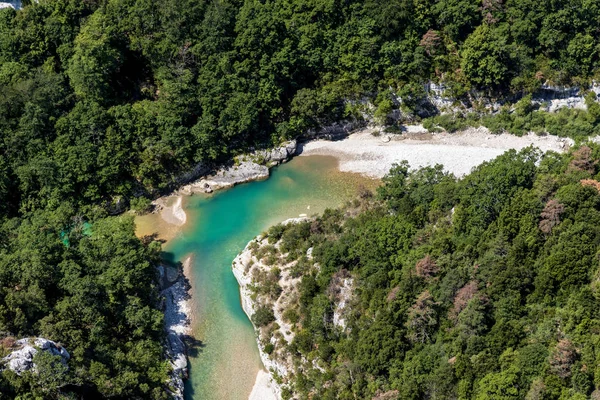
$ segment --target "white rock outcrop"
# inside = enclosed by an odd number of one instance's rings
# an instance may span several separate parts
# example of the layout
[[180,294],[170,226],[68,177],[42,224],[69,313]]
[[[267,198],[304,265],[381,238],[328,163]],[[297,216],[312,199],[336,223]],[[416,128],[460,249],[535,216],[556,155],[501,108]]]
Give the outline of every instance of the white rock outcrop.
[[[250,247],[254,241],[262,242],[263,238],[259,235],[255,240],[251,241],[242,252],[234,260],[232,266],[234,275],[240,287],[241,302],[243,310],[251,321],[256,309],[254,301],[252,299],[252,292],[250,288],[252,284],[252,275],[249,270],[254,258]],[[265,368],[269,373],[270,385],[277,399],[281,399],[281,387],[273,378],[273,372],[282,377],[288,376],[288,368],[283,364],[272,359],[264,350],[264,348],[257,337],[258,348],[261,360]]]
[[296,153],[297,142],[292,140],[276,148],[265,150],[259,150],[247,155],[238,157],[238,164],[229,166],[222,167],[214,173],[203,177],[193,182],[186,185],[179,189],[179,193],[189,195],[195,193],[210,193],[215,190],[226,189],[238,184],[254,181],[263,180],[269,178],[269,168],[287,161]]
[[242,161],[239,165],[224,167],[215,173],[185,186],[180,189],[180,193],[185,194],[200,193],[205,192],[209,193],[215,190],[230,188],[238,184],[254,181],[263,180],[269,178],[269,169],[267,166],[258,164],[252,161]]
[[[540,106],[540,109],[549,112],[558,112],[561,108],[578,109],[587,109],[584,93],[587,91],[583,88],[577,87],[566,87],[544,84],[536,92],[532,94],[532,103]],[[437,84],[433,82],[429,82],[424,85],[426,96],[421,105],[417,113],[429,114],[434,113],[448,113],[464,111],[468,111],[472,109],[472,105],[463,103],[447,95],[447,87],[443,84]],[[471,92],[470,96],[472,100],[483,104],[488,111],[494,113],[500,110],[504,103],[492,101],[482,93]],[[597,96],[600,96],[600,83],[595,82],[587,89]],[[518,97],[509,101],[511,102],[518,100]],[[400,98],[398,102],[403,102]]]
[[53,341],[43,338],[24,338],[15,342],[13,346],[17,349],[12,351],[9,355],[0,360],[0,370],[4,367],[9,369],[19,375],[30,370],[36,371],[36,367],[33,360],[38,351],[45,351],[55,356],[60,356],[62,363],[66,366],[70,356],[66,349]]
[[[158,269],[163,289],[161,293],[164,297],[164,319],[166,334],[166,352],[171,364],[172,369],[168,383],[170,394],[174,400],[184,400],[184,382],[188,377],[188,372],[187,349],[184,340],[185,336],[189,334],[190,326],[189,309],[188,300],[189,296],[188,291],[189,287],[181,270],[172,267],[159,266]],[[184,264],[191,262],[190,258],[185,260]]]
[[0,2],[0,9],[5,8],[12,8],[18,10],[22,8],[22,1],[20,0],[14,0],[10,1]]
[[347,308],[352,299],[353,294],[354,290],[354,279],[350,277],[346,277],[341,280],[336,299],[334,303],[333,324],[343,330],[347,329],[346,328],[346,316]]

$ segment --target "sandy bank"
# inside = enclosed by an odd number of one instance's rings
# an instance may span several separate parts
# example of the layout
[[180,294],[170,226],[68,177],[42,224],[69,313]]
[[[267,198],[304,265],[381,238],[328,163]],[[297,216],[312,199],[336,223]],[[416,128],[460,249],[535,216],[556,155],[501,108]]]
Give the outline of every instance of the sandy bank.
[[455,134],[441,133],[432,134],[417,126],[409,127],[407,134],[399,135],[382,134],[376,138],[372,133],[378,129],[369,128],[350,135],[345,139],[337,141],[318,140],[305,143],[299,146],[298,152],[303,156],[312,155],[333,155],[340,160],[340,170],[346,172],[357,172],[373,178],[382,178],[391,168],[392,164],[407,160],[412,168],[441,164],[449,171],[460,177],[467,174],[476,166],[500,155],[510,149],[519,150],[532,145],[544,151],[552,150],[559,152],[565,151],[572,143],[569,139],[565,139],[554,136],[539,136],[532,134],[521,137],[509,134],[493,135],[486,128],[470,129]]
[[160,198],[154,202],[158,207],[160,211],[161,218],[169,224],[178,226],[182,226],[186,223],[187,217],[185,212],[182,207],[182,196],[178,195],[179,196],[171,196]]
[[257,375],[255,384],[249,397],[249,400],[278,400],[274,393],[270,380],[270,374],[260,369]]

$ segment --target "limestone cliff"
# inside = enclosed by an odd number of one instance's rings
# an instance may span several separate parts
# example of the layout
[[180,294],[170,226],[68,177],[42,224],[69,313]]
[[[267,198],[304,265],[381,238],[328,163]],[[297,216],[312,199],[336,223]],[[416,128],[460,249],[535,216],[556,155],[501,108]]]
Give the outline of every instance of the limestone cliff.
[[[165,345],[166,353],[172,367],[169,382],[167,382],[168,389],[173,399],[178,400],[183,400],[184,392],[184,382],[188,377],[187,351],[185,341],[186,337],[189,333],[190,320],[188,303],[187,305],[189,285],[181,267],[165,266],[159,266],[158,270],[161,284],[164,301],[163,307],[165,316],[165,321],[166,341]],[[185,260],[184,265],[190,262],[189,258]]]
[[[312,248],[303,251],[302,260],[290,255],[282,245],[282,239],[275,234],[266,233],[253,239],[233,261],[232,270],[240,286],[242,307],[254,326],[261,358],[264,365],[271,375],[271,382],[278,399],[285,393],[289,396],[293,394],[293,389],[290,384],[294,375],[301,371],[312,369],[322,370],[319,360],[307,360],[298,356],[290,349],[300,325],[294,316],[299,303],[300,293],[299,288],[303,275],[320,268],[312,259]],[[347,271],[341,271],[332,281],[332,287],[327,291],[334,307],[333,318],[331,322],[341,330],[345,330],[345,319],[352,299],[353,279]],[[275,230],[284,230],[292,225],[309,225],[313,220],[309,218],[296,218],[287,220],[275,227]]]

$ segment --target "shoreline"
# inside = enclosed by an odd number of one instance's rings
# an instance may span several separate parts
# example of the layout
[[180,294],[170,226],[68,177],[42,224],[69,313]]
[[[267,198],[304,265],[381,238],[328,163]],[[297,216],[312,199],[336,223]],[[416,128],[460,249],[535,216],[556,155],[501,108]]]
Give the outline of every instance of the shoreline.
[[[340,171],[358,173],[374,179],[382,179],[393,165],[407,159],[412,169],[438,164],[443,164],[446,170],[458,176],[468,174],[470,170],[483,162],[488,161],[511,149],[519,150],[532,145],[545,152],[550,150],[560,152],[567,150],[573,143],[567,140],[553,136],[539,136],[531,134],[521,137],[508,134],[494,135],[484,128],[472,129],[453,134],[432,134],[418,127],[412,127],[412,131],[404,135],[386,135],[382,137],[373,135],[376,129],[366,128],[354,133],[341,140],[334,141],[321,139],[308,141],[299,145],[296,156],[309,156],[313,155],[334,156],[339,162],[338,167]],[[272,370],[280,376],[286,375],[286,368],[268,357],[257,338],[257,345],[262,363],[267,371],[260,369],[248,400],[281,399],[281,386],[273,379]],[[242,309],[250,320],[255,308],[250,291],[251,279],[244,268],[251,263],[252,256],[249,248],[252,242],[258,242],[262,239],[260,235],[248,243],[232,263],[232,271],[239,285]],[[298,219],[292,219],[282,222],[287,224]]]
[[358,173],[374,179],[381,179],[386,175],[393,164],[405,160],[409,162],[411,169],[442,164],[445,170],[454,174],[458,177],[466,175],[475,167],[498,156],[511,149],[521,150],[531,145],[538,148],[544,152],[549,151],[563,152],[573,145],[573,141],[555,136],[539,136],[531,134],[520,137],[506,133],[502,134],[492,134],[485,128],[473,128],[452,134],[446,133],[430,133],[419,126],[410,126],[407,133],[401,135],[391,134],[373,135],[380,129],[366,128],[352,134],[341,140],[333,141],[319,139],[302,143],[299,147],[298,156],[329,155],[338,158],[340,171]]
[[[245,271],[245,267],[252,261],[252,252],[249,248],[253,242],[259,242],[264,238],[260,235],[251,240],[232,262],[232,272],[239,286],[239,290],[241,305],[243,310],[253,327],[256,343],[264,370],[261,368],[257,374],[256,381],[250,394],[247,400],[258,400],[262,398],[254,396],[265,393],[270,394],[273,399],[277,400],[281,399],[281,388],[273,378],[270,369],[277,370],[277,365],[270,361],[259,342],[257,335],[257,329],[252,320],[252,316],[255,311],[254,303],[251,298],[252,294],[249,287],[252,283],[251,276]],[[266,373],[266,377],[260,373]]]
[[[252,276],[250,269],[256,260],[254,256],[251,248],[253,244],[260,244],[265,239],[262,235],[258,235],[247,243],[245,247],[236,257],[232,262],[232,272],[238,283],[239,287],[240,299],[243,310],[252,324],[254,331],[256,344],[258,348],[260,357],[265,370],[259,370],[254,386],[248,400],[278,400],[282,398],[282,386],[275,379],[272,375],[272,370],[281,377],[287,376],[289,372],[287,367],[279,361],[274,360],[266,352],[259,339],[259,328],[255,326],[251,319],[256,310],[252,292],[250,288],[252,284]],[[310,218],[304,217],[290,218],[281,222],[282,225],[294,224],[306,221],[310,221]],[[276,322],[285,327],[285,325],[280,316],[276,316]]]
[[251,393],[248,400],[277,400],[277,398],[270,382],[270,373],[262,369],[257,373],[256,380]]
[[269,150],[261,150],[234,158],[234,162],[219,167],[212,173],[201,177],[153,201],[154,209],[153,213],[160,213],[163,220],[169,224],[180,227],[187,223],[187,216],[182,206],[183,196],[189,196],[200,193],[212,193],[217,190],[228,189],[243,183],[268,179],[271,168],[286,162],[297,156],[308,156],[312,155],[333,156],[339,161],[339,171],[357,173],[372,179],[381,179],[388,173],[393,164],[405,160],[409,162],[411,169],[442,164],[446,170],[459,177],[467,174],[475,167],[498,156],[511,149],[520,150],[529,146],[534,146],[544,152],[549,151],[564,152],[574,144],[574,140],[551,135],[539,136],[533,133],[518,136],[507,133],[493,134],[485,127],[470,128],[454,133],[430,133],[420,125],[407,125],[404,133],[398,134],[381,133],[382,127],[369,127],[358,129],[338,140],[331,140],[318,137],[299,143],[295,140],[287,142],[276,148]]
[[[338,169],[343,172],[354,172],[373,179],[382,179],[393,165],[407,159],[412,169],[424,166],[442,164],[446,170],[459,176],[469,173],[472,168],[511,149],[519,150],[531,145],[540,148],[543,152],[550,150],[562,152],[572,146],[572,141],[554,136],[537,136],[532,134],[521,137],[508,134],[494,135],[484,128],[470,129],[452,134],[444,133],[431,134],[419,126],[410,126],[405,134],[374,134],[380,128],[364,128],[336,141],[320,139],[313,139],[297,145],[295,140],[271,151],[277,154],[277,158],[268,158],[268,165],[261,165],[247,158],[256,159],[257,153],[246,155],[238,166],[224,166],[211,175],[203,177],[182,187],[170,194],[154,200],[155,211],[165,223],[180,229],[187,223],[187,216],[183,207],[183,196],[198,193],[211,193],[215,190],[230,188],[240,183],[268,179],[270,167],[286,162],[294,156],[309,156],[313,155],[332,156],[338,160]],[[167,291],[171,290],[171,302],[175,304],[170,312],[182,319],[176,324],[167,324],[169,311],[165,308],[165,327],[169,338],[176,337],[168,340],[167,352],[171,355],[171,341],[180,342],[184,349],[172,358],[173,371],[172,378],[176,381],[174,395],[183,400],[183,380],[187,378],[187,353],[182,339],[191,333],[191,303],[193,299],[188,295],[191,264],[191,255],[184,260],[181,275],[181,286],[175,283],[162,291],[169,302]],[[281,397],[281,390],[270,373],[269,368],[277,369],[258,345],[264,369],[259,370],[249,400],[266,399],[277,399]],[[250,318],[253,307],[252,302],[244,291],[247,284],[242,274],[233,267],[240,288],[243,309]],[[261,154],[270,152],[263,150]]]
[[165,299],[163,308],[164,312],[164,328],[167,334],[166,341],[166,352],[172,367],[169,382],[170,390],[174,400],[184,400],[184,382],[188,377],[188,365],[186,339],[191,333],[192,320],[191,309],[191,301],[189,277],[191,270],[192,255],[188,255],[179,267],[160,265],[158,269],[161,281],[161,293]]
[[171,225],[179,227],[183,226],[187,221],[187,216],[182,206],[183,199],[182,195],[176,194],[172,194],[167,196],[161,197],[154,202],[155,205],[160,213],[162,220]]

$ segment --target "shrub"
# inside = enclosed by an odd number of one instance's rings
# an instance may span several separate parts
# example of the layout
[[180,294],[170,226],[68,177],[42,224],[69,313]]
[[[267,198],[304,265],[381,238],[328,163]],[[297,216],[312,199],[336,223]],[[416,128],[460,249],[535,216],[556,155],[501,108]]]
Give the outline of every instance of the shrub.
[[269,343],[265,345],[263,350],[264,350],[265,353],[270,355],[271,354],[273,353],[274,349],[274,345],[271,343]]
[[152,203],[148,198],[144,197],[134,197],[130,202],[130,206],[131,208],[136,214],[141,215],[149,212],[152,208]]
[[297,324],[295,323],[299,322],[299,318],[300,318],[298,314],[295,310],[290,308],[285,311],[282,316],[284,320],[292,324]]
[[269,307],[265,306],[259,306],[252,317],[252,322],[258,327],[262,327],[267,325],[276,320],[273,311]]

